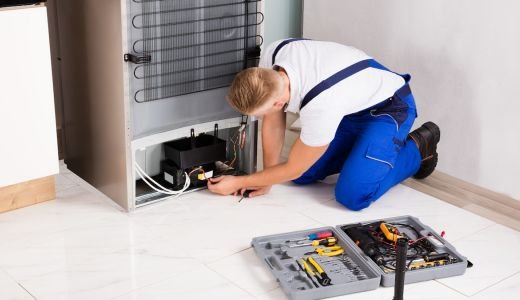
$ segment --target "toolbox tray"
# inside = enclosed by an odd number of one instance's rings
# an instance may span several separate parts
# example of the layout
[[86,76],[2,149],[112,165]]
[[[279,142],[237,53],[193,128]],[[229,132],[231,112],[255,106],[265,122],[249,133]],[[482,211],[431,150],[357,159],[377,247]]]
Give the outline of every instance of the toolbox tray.
[[[314,229],[266,236],[254,238],[252,242],[253,247],[258,256],[265,262],[279,283],[284,292],[288,295],[290,299],[318,299],[377,289],[380,283],[380,275],[371,267],[366,262],[357,251],[340,236],[338,230],[332,227],[323,227]],[[345,253],[353,262],[359,266],[366,275],[368,279],[360,280],[352,280],[348,276],[344,276],[327,272],[333,285],[316,288],[307,276],[305,272],[301,271],[296,263],[294,258],[283,258],[282,249],[276,245],[283,243],[287,240],[299,238],[316,232],[330,230],[338,240],[337,244],[341,246],[345,251]],[[306,253],[314,250],[314,246],[308,246],[289,249],[287,255],[299,258]],[[320,264],[323,258],[316,255],[312,255]]]
[[[458,262],[429,268],[406,271],[405,283],[411,283],[460,275],[464,274],[467,267],[467,259],[456,251],[454,247],[429,227],[420,222],[417,218],[410,216],[402,216],[400,217],[386,218],[370,221],[339,225],[335,227],[325,227],[293,232],[253,238],[252,245],[258,257],[263,260],[278,282],[283,290],[290,299],[306,300],[311,299],[320,299],[377,289],[380,285],[385,286],[393,286],[395,279],[394,273],[386,273],[368,256],[354,242],[341,228],[359,224],[363,225],[381,221],[404,224],[414,227],[422,235],[432,234],[441,244],[438,249],[445,251],[458,260]],[[288,248],[277,247],[288,240],[301,238],[313,233],[331,230],[337,239],[337,244],[345,250],[345,255],[353,261],[362,271],[366,275],[366,279],[359,280],[348,275],[329,273],[330,269],[324,268],[334,285],[315,287],[305,272],[301,271],[295,262],[295,258],[300,258],[306,253],[314,250],[314,246],[309,246],[289,249],[285,256],[282,252]],[[313,254],[312,256],[321,264],[326,258]]]

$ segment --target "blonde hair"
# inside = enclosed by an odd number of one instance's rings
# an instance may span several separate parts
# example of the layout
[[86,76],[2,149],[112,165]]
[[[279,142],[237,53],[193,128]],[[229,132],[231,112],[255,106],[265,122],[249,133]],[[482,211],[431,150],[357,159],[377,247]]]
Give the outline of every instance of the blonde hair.
[[227,98],[229,103],[237,110],[242,113],[247,114],[260,107],[273,97],[280,93],[283,87],[283,82],[281,77],[275,70],[271,69],[254,67],[246,69],[237,74],[231,85]]

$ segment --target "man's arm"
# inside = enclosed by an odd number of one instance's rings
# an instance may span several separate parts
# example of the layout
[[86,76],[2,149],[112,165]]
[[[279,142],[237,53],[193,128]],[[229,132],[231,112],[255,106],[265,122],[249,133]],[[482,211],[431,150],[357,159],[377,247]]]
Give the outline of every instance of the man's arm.
[[325,152],[328,147],[328,145],[317,147],[312,147],[305,145],[299,137],[291,149],[288,160],[287,162],[273,166],[262,171],[254,174],[239,177],[241,187],[250,187],[271,185],[292,180],[298,178],[314,164]]
[[224,195],[229,195],[235,193],[240,190],[246,188],[252,188],[272,185],[278,183],[284,182],[298,178],[318,160],[325,152],[328,146],[312,147],[306,145],[298,138],[291,150],[288,161],[263,170],[257,173],[245,176],[224,176],[209,180],[208,184],[208,188],[213,192]]
[[278,164],[281,154],[283,147],[285,137],[286,119],[286,113],[283,111],[278,111],[264,116],[262,126],[262,139],[263,159],[263,163],[264,169],[271,167]]
[[[264,116],[262,123],[262,135],[263,157],[263,168],[265,169],[277,165],[279,162],[285,138],[286,122],[286,113],[281,110]],[[254,197],[269,193],[271,189],[271,185],[255,187],[253,192],[250,193],[250,197]],[[242,193],[246,190],[244,187],[241,191],[237,191],[236,193]]]

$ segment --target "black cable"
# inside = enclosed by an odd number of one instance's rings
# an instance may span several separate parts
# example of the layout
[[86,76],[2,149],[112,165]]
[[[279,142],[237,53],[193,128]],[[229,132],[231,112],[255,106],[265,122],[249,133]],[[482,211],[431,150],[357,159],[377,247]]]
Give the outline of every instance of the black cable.
[[412,226],[408,224],[394,223],[387,223],[394,226],[401,226],[406,227],[413,230],[417,235],[417,238],[421,236],[420,232],[415,228]]
[[395,267],[393,266],[394,265],[390,266],[387,264],[383,266],[383,267],[392,271],[395,271]]
[[410,260],[406,267],[406,268],[408,271],[411,265],[414,260],[420,257],[421,256],[417,255],[415,256],[411,259]]
[[408,240],[401,238],[396,242],[397,254],[395,276],[394,296],[393,300],[403,300],[404,288],[405,281],[406,263],[406,258],[408,247]]

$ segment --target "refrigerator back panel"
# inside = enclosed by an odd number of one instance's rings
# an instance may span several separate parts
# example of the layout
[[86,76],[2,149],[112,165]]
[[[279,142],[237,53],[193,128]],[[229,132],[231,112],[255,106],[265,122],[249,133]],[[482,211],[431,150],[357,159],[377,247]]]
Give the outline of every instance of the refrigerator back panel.
[[131,0],[129,25],[130,35],[129,47],[131,56],[127,57],[130,62],[130,87],[134,118],[134,137],[139,137],[200,123],[228,118],[239,115],[227,104],[225,97],[227,89],[236,74],[245,68],[257,65],[263,40],[259,33],[259,27],[263,20],[259,0]]

